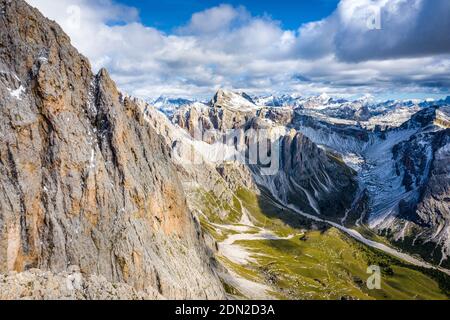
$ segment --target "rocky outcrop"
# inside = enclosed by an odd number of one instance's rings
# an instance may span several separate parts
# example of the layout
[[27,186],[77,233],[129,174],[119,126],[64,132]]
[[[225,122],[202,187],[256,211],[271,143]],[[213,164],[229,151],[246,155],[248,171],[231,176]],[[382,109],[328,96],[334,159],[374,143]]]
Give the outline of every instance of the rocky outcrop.
[[[195,139],[210,144],[214,143],[216,147],[221,143],[234,146],[241,162],[253,172],[253,180],[263,188],[267,189],[276,197],[287,204],[293,204],[308,213],[338,220],[342,219],[351,208],[358,186],[355,177],[355,173],[337,156],[320,148],[305,136],[293,129],[287,134],[286,125],[290,124],[294,116],[293,110],[289,108],[260,108],[252,107],[252,101],[248,98],[243,102],[246,96],[219,90],[210,106],[194,104],[183,109],[174,119],[176,124],[183,128]],[[231,185],[239,185],[235,180],[237,175],[231,174],[226,165],[218,168],[225,180],[232,181]],[[268,141],[264,139],[271,139],[271,148],[268,148],[268,158],[260,148]],[[212,141],[204,137],[212,137],[202,133],[212,128],[214,137]],[[218,123],[214,113],[223,115]],[[265,160],[271,160],[270,169],[266,165]],[[224,130],[224,128],[237,130]]]
[[[246,123],[258,114],[259,109],[247,94],[240,94],[220,89],[208,105],[197,103],[187,106],[176,112],[173,118],[173,122],[190,133],[193,138],[202,139],[202,135],[205,131],[214,130],[224,133],[230,130],[243,128]],[[211,142],[215,142],[214,138]]]
[[[397,175],[402,178],[402,183],[408,195],[399,204],[399,213],[394,222],[387,227],[396,241],[404,241],[413,251],[417,251],[426,257],[431,258],[438,264],[448,264],[448,257],[450,253],[450,180],[448,176],[450,169],[450,129],[422,131],[414,135],[410,139],[395,146],[393,150],[396,163]],[[432,249],[426,252],[422,249],[431,244]]]
[[[441,248],[439,264],[446,262],[446,266],[450,266],[450,262],[448,258],[450,255],[450,181],[449,177],[450,169],[450,128],[445,131],[441,132],[440,137],[437,137],[437,143],[434,155],[434,160],[432,164],[431,172],[426,185],[423,189],[421,200],[417,207],[417,214],[427,226],[431,227],[419,236],[425,241],[431,240]],[[439,251],[433,254],[439,258]]]
[[358,188],[355,172],[345,165],[343,161],[335,155],[320,148],[308,138],[292,129],[290,133],[281,138],[280,145],[280,168],[274,176],[260,177],[265,186],[269,188],[275,195],[285,203],[295,205],[304,212],[314,215],[327,217],[332,220],[341,220],[350,209]]
[[286,126],[290,125],[294,117],[294,111],[292,108],[284,107],[279,107],[277,108],[265,108],[261,110],[260,115],[261,118],[267,119],[273,122],[278,125],[285,126]]
[[56,274],[67,271],[69,266],[77,265],[84,276],[97,275],[112,283],[123,283],[137,291],[151,290],[166,298],[224,298],[221,284],[211,269],[210,255],[205,248],[200,229],[187,208],[186,200],[168,147],[165,142],[145,120],[141,108],[136,101],[121,95],[105,69],[93,76],[89,62],[70,45],[70,40],[56,24],[45,19],[39,12],[20,0],[0,0],[0,7],[0,272],[23,271],[36,268]]
[[369,200],[369,207],[362,220],[367,222],[372,229],[385,236],[398,246],[420,255],[424,258],[436,264],[448,266],[449,244],[449,206],[448,149],[450,133],[441,120],[446,118],[446,107],[428,107],[416,113],[406,122],[400,126],[375,135],[367,149],[362,151],[361,155],[364,160],[359,173],[362,188],[366,189]]
[[[220,203],[231,203],[235,197],[236,191],[240,188],[245,188],[257,192],[257,189],[252,177],[252,174],[246,165],[238,161],[224,161],[219,159],[219,161],[212,161],[210,156],[223,152],[222,145],[216,147],[204,141],[197,140],[184,130],[170,122],[166,117],[151,106],[142,105],[145,109],[146,119],[151,126],[164,137],[166,144],[172,147],[173,159],[180,177],[184,190],[187,195],[189,207],[195,212],[203,205],[198,198],[199,193],[212,193]],[[227,219],[228,212],[218,207],[214,209],[218,216]],[[198,104],[190,106],[192,108],[204,108],[204,106]],[[219,131],[217,137],[221,136]]]
[[51,272],[34,269],[21,273],[11,272],[5,275],[0,275],[0,300],[7,300],[31,299],[36,300],[129,300],[156,300],[165,299],[156,290],[150,287],[143,291],[138,291],[131,286],[124,283],[110,283],[104,276],[94,275],[83,275],[76,267],[72,267],[67,271],[56,274]]

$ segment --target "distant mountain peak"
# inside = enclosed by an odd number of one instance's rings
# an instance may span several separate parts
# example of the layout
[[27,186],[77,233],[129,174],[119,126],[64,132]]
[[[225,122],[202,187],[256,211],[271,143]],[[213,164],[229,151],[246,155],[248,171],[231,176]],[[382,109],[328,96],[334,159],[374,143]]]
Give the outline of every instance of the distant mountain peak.
[[257,106],[253,100],[248,94],[244,93],[239,93],[228,90],[223,89],[219,89],[210,104],[216,107],[228,109],[234,111],[240,111],[244,112],[256,110]]

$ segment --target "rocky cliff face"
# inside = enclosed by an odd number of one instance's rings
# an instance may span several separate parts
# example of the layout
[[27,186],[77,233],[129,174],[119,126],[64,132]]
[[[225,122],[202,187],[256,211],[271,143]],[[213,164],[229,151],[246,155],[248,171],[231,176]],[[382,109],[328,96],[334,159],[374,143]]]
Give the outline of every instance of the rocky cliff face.
[[[431,167],[431,173],[426,184],[423,188],[421,199],[417,207],[417,214],[429,228],[419,231],[423,233],[416,236],[425,242],[431,239],[433,243],[436,243],[435,250],[433,256],[437,262],[439,258],[439,264],[444,264],[448,267],[450,263],[448,259],[450,255],[450,183],[449,175],[450,169],[450,129],[446,129],[445,133],[443,132],[437,137],[434,152],[434,158]],[[436,248],[441,248],[440,253]]]
[[418,132],[405,141],[398,144],[393,148],[393,155],[395,160],[396,174],[400,178],[406,194],[399,203],[398,215],[392,223],[383,225],[395,240],[408,246],[425,256],[432,258],[436,264],[448,264],[447,258],[450,254],[450,181],[448,177],[450,170],[450,129],[435,126],[435,123],[444,124],[439,116],[438,109],[430,108],[416,114],[409,122],[405,123],[404,128],[418,128]]
[[[337,156],[320,148],[307,137],[293,129],[289,132],[286,126],[291,124],[294,116],[292,108],[258,108],[248,96],[221,90],[219,90],[211,102],[210,106],[195,104],[186,107],[179,111],[173,119],[178,126],[184,129],[195,139],[217,146],[224,143],[235,146],[241,158],[253,173],[253,180],[263,188],[269,191],[278,199],[287,204],[293,204],[310,214],[328,217],[337,220],[343,219],[349,209],[350,210],[358,188],[354,172]],[[265,137],[272,139],[272,150],[267,150],[273,157],[271,174],[264,173],[265,166],[260,163],[251,163],[250,158],[255,159],[255,155],[249,155],[251,151],[261,153],[261,143],[266,143]],[[207,130],[212,130],[213,134],[204,135]],[[258,154],[259,160],[265,155]]]
[[98,275],[110,282],[124,283],[138,291],[150,291],[169,298],[223,298],[221,283],[211,270],[210,257],[203,244],[202,233],[187,208],[186,200],[167,145],[151,126],[146,123],[140,107],[135,101],[122,95],[104,69],[94,76],[91,71],[89,62],[70,45],[70,40],[56,24],[45,19],[39,12],[20,0],[0,0],[0,266],[0,272],[23,271],[35,268],[57,273],[64,272],[72,265],[78,266],[82,275]]
[[[208,105],[197,103],[187,106],[176,112],[173,118],[173,122],[189,132],[191,136],[201,140],[204,131],[211,130],[216,130],[223,133],[228,130],[237,129],[244,127],[246,123],[257,115],[260,109],[254,103],[248,95],[244,94],[240,94],[220,89]],[[211,142],[215,141],[214,138]]]
[[[170,120],[153,107],[145,104],[141,106],[145,109],[146,120],[159,133],[163,136],[167,145],[172,147],[173,156],[183,187],[188,199],[188,204],[192,211],[199,213],[199,208],[204,205],[204,201],[198,197],[207,194],[212,195],[217,199],[217,203],[212,209],[216,217],[227,219],[229,213],[218,205],[218,203],[232,203],[236,193],[239,188],[245,188],[254,192],[258,192],[255,184],[252,178],[252,174],[246,165],[237,161],[232,161],[224,162],[220,159],[216,162],[211,160],[211,155],[219,154],[223,152],[223,145],[219,144],[215,146],[204,141],[198,140],[191,136],[188,128],[183,129],[168,121]],[[192,104],[191,109],[205,108],[207,106],[196,104]],[[192,114],[196,112],[185,108],[183,112],[188,112]],[[221,136],[218,132],[217,137]]]
[[[449,245],[449,214],[448,187],[449,183],[448,172],[449,111],[448,106],[426,106],[401,125],[381,131],[366,129],[351,122],[326,119],[320,116],[304,114],[298,111],[292,125],[317,144],[324,145],[342,155],[347,163],[357,170],[360,187],[363,197],[367,198],[367,205],[363,204],[364,210],[348,212],[350,216],[363,218],[372,229],[392,240],[397,245],[411,252],[418,253],[426,259],[448,267]],[[355,207],[361,206],[358,202]]]
[[355,198],[358,187],[355,172],[351,169],[337,156],[325,150],[320,148],[304,135],[293,129],[288,133],[280,138],[280,168],[274,175],[258,176],[257,180],[273,194],[284,203],[292,204],[308,214],[325,217],[331,220],[340,221],[350,209]]

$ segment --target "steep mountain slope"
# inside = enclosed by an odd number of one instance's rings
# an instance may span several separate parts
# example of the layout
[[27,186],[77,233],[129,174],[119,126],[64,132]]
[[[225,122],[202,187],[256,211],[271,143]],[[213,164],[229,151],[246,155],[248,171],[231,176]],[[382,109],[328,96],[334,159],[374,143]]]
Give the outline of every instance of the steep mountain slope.
[[292,129],[287,135],[280,137],[280,169],[272,175],[259,175],[259,170],[255,170],[257,176],[256,181],[269,190],[278,199],[284,203],[294,205],[299,209],[309,214],[326,217],[335,221],[340,221],[351,208],[358,187],[353,170],[346,166],[343,161],[334,155],[320,148],[304,135]]
[[366,129],[355,123],[337,123],[324,117],[306,114],[302,111],[297,112],[292,125],[310,138],[316,143],[327,147],[341,154],[348,165],[357,170],[361,188],[369,199],[369,207],[359,213],[370,228],[387,237],[397,245],[411,252],[420,253],[424,258],[447,267],[449,261],[448,244],[448,207],[450,207],[448,200],[448,160],[447,153],[449,132],[448,107],[440,107],[425,107],[415,114],[407,121],[401,125],[384,131]]
[[[0,7],[0,250],[0,272],[23,271],[36,268],[55,273],[65,272],[74,264],[84,276],[98,275],[111,283],[123,283],[126,288],[143,292],[140,296],[151,298],[162,296],[169,298],[224,298],[222,286],[211,268],[210,255],[205,247],[199,227],[186,205],[186,200],[168,148],[163,139],[146,122],[140,106],[133,100],[122,95],[104,69],[95,76],[91,73],[89,62],[70,45],[70,40],[56,24],[47,20],[37,11],[21,0],[0,0]],[[131,297],[124,293],[120,297]]]
[[229,91],[220,89],[216,94],[212,100],[207,105],[199,103],[194,103],[183,108],[174,114],[173,122],[186,130],[194,137],[198,139],[202,139],[205,131],[216,130],[224,133],[228,130],[241,128],[251,119],[255,117],[260,109],[253,102],[250,97],[244,94],[239,94]]
[[377,229],[389,232],[389,236],[402,246],[431,258],[437,264],[449,266],[448,258],[450,254],[450,180],[448,176],[450,169],[450,128],[445,127],[445,121],[440,114],[445,109],[428,108],[414,115],[412,119],[403,125],[401,129],[419,128],[419,130],[408,139],[397,144],[392,149],[395,166],[396,174],[403,190],[402,196],[399,200],[395,213],[382,221],[372,222]]
[[[247,165],[253,173],[253,177],[256,183],[268,190],[278,199],[284,203],[295,205],[309,214],[326,216],[336,220],[342,219],[351,206],[357,190],[357,185],[352,170],[346,166],[344,162],[333,154],[321,149],[305,136],[293,129],[289,131],[285,126],[291,122],[293,117],[292,110],[280,108],[274,109],[257,107],[248,95],[219,90],[209,105],[194,104],[187,106],[175,113],[173,120],[175,124],[184,129],[195,139],[217,147],[216,150],[228,148],[236,154],[221,160],[237,159]],[[266,143],[270,142],[270,148],[263,154],[263,148]],[[265,173],[272,168],[273,172]]]
[[194,101],[186,99],[180,98],[171,98],[163,96],[158,97],[160,98],[155,99],[150,102],[153,106],[162,112],[170,118],[178,109],[185,105],[191,104],[195,102]]

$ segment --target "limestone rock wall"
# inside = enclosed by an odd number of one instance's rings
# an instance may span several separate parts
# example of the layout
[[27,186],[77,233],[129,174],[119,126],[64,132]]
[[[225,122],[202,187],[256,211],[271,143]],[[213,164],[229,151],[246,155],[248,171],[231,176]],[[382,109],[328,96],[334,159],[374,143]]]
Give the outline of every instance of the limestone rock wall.
[[210,266],[211,255],[206,251],[200,229],[191,215],[168,147],[160,136],[145,121],[142,112],[135,101],[121,95],[105,69],[93,76],[88,60],[77,52],[58,25],[46,19],[22,0],[0,0],[0,274],[12,271],[22,272],[34,268],[56,273],[65,272],[70,265],[79,266],[82,275],[100,275],[110,282],[124,283],[139,291],[149,288],[168,298],[220,298],[224,296],[222,286]]

